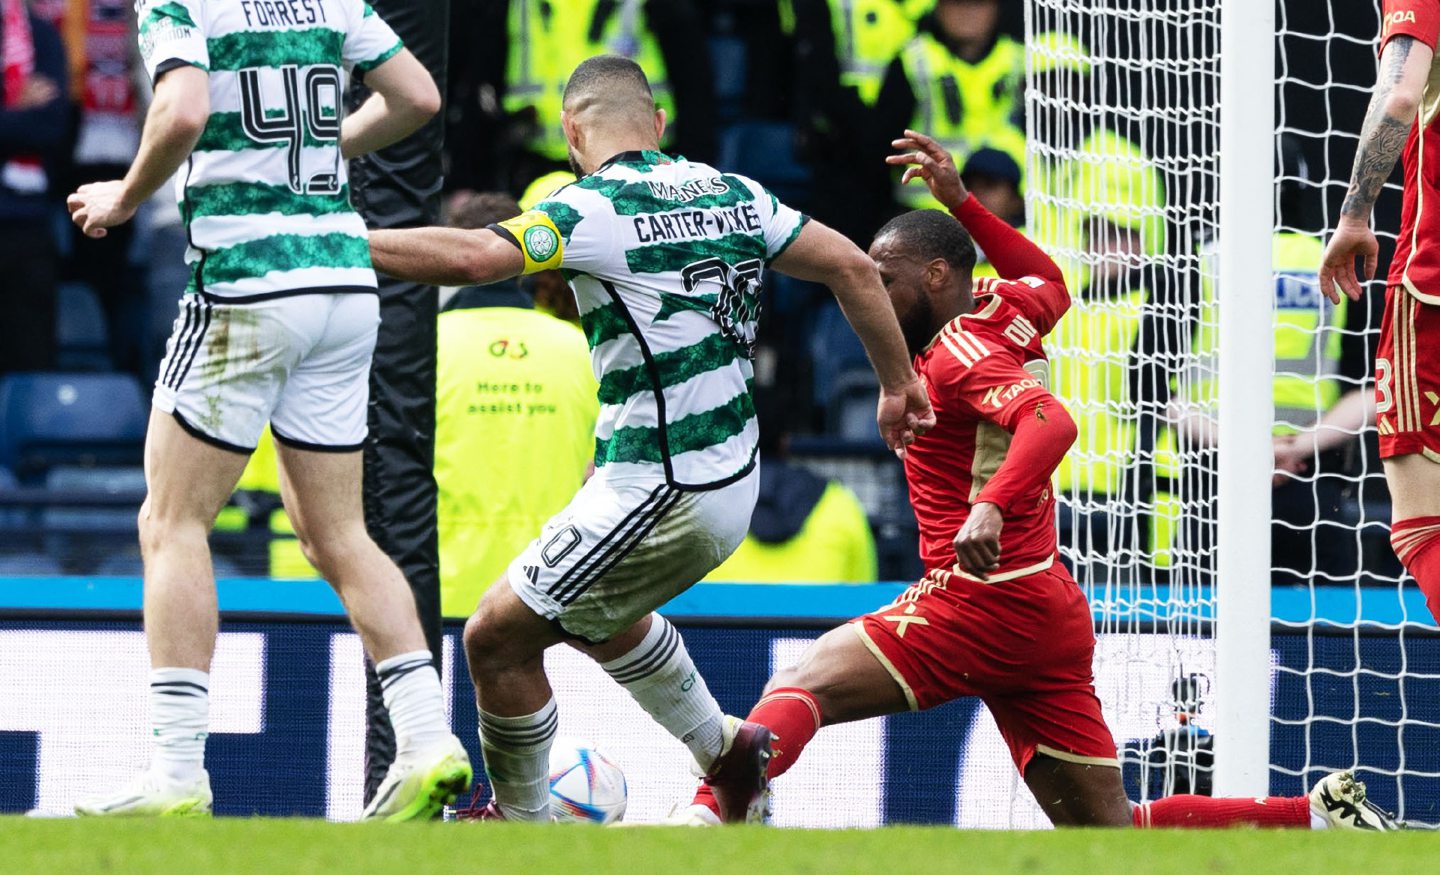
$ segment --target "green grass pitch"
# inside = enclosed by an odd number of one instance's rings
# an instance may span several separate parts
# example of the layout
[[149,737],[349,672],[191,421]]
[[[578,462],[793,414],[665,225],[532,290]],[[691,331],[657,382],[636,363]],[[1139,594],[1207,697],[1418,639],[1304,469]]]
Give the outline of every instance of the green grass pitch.
[[229,819],[186,821],[42,820],[0,817],[0,873],[231,873],[269,875],[285,873],[463,873],[509,875],[513,873],[659,875],[694,872],[698,875],[789,873],[892,875],[958,873],[1239,873],[1416,873],[1435,865],[1440,837],[1425,833],[1378,835],[1298,831],[1148,831],[981,832],[936,828],[889,828],[865,831],[802,831],[759,828],[604,828],[575,825],[464,824],[340,825],[315,820]]

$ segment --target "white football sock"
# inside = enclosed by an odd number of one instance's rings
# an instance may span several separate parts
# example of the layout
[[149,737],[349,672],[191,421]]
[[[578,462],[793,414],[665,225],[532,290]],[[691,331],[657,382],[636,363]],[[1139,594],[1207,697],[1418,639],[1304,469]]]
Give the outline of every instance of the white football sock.
[[503,717],[479,711],[479,732],[486,771],[497,803],[507,819],[529,821],[549,821],[549,753],[555,737],[558,724],[558,712],[553,696],[540,710],[532,714],[515,717]]
[[720,754],[723,742],[723,712],[696,668],[677,630],[660,615],[655,614],[650,629],[639,645],[623,656],[602,664],[605,671],[626,689],[639,704],[660,724],[689,748],[701,770],[706,772]]
[[390,657],[375,666],[382,690],[382,696],[395,733],[398,754],[419,750],[448,738],[450,733],[439,676],[434,667],[430,650],[419,650]]
[[155,668],[150,672],[150,698],[154,745],[152,768],[172,784],[185,785],[195,782],[203,773],[205,741],[208,735],[208,672],[187,668]]

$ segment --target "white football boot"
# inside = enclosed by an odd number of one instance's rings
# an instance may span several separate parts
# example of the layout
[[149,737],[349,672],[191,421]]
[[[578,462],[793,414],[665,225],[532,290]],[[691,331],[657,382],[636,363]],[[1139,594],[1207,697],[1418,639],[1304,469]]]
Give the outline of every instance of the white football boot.
[[151,770],[147,770],[124,788],[111,794],[82,801],[75,806],[75,814],[84,817],[207,817],[211,815],[213,799],[208,773],[202,770],[196,780],[188,785],[176,785],[170,783]]
[[399,755],[390,767],[370,804],[364,810],[361,820],[380,820],[393,822],[430,818],[454,801],[469,788],[474,773],[466,751],[456,736],[450,735],[445,741],[420,751]]
[[717,814],[705,805],[688,803],[682,803],[676,805],[665,819],[661,821],[660,825],[668,826],[697,827],[720,826],[722,822]]
[[1317,816],[1324,819],[1330,828],[1339,829],[1371,831],[1392,831],[1405,828],[1402,823],[1367,799],[1365,783],[1356,780],[1353,770],[1344,770],[1329,774],[1316,783],[1309,795],[1310,810]]

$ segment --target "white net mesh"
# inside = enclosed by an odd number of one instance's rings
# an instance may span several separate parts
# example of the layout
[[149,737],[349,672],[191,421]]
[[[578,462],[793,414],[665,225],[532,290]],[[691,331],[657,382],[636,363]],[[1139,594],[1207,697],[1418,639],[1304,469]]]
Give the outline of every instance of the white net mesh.
[[1053,387],[1075,414],[1081,434],[1059,474],[1062,549],[1097,610],[1097,685],[1126,763],[1127,783],[1134,799],[1205,788],[1209,785],[1206,715],[1219,691],[1212,689],[1213,455],[1203,447],[1213,440],[1215,358],[1194,353],[1194,337],[1214,334],[1216,306],[1203,295],[1214,264],[1203,256],[1215,234],[1218,176],[1219,0],[1032,0],[1027,18],[1029,162],[1027,201],[1031,235],[1063,265],[1075,304],[1047,343],[1053,365]]
[[[1382,244],[1380,281],[1370,284],[1365,299],[1328,319],[1309,361],[1285,354],[1277,332],[1277,377],[1282,380],[1327,371],[1308,407],[1311,419],[1324,418],[1316,436],[1336,447],[1304,455],[1304,467],[1276,487],[1275,566],[1276,640],[1281,646],[1272,721],[1272,786],[1296,790],[1330,768],[1358,766],[1374,801],[1416,822],[1440,822],[1434,802],[1434,779],[1440,776],[1436,698],[1437,665],[1433,623],[1411,579],[1404,579],[1388,543],[1389,506],[1369,415],[1365,412],[1378,339],[1384,275],[1399,223],[1399,185],[1391,184],[1377,206],[1375,224]],[[1381,13],[1379,0],[1285,4],[1277,10],[1277,227],[1282,239],[1302,240],[1334,227],[1348,182],[1359,131],[1376,73],[1376,43]],[[1298,301],[1286,292],[1298,247],[1286,259],[1277,252],[1277,321],[1293,317]],[[1287,410],[1277,394],[1277,421],[1285,423]],[[1305,413],[1306,404],[1295,404],[1289,413]]]
[[[1126,748],[1127,780],[1136,799],[1208,786],[1205,732],[1221,690],[1212,684],[1215,547],[1217,373],[1221,346],[1215,288],[1218,230],[1220,31],[1220,0],[1030,0],[1027,17],[1030,233],[1065,266],[1076,304],[1049,342],[1056,390],[1075,411],[1081,435],[1060,475],[1062,549],[1097,608],[1097,681],[1116,740]],[[1337,218],[1375,71],[1380,0],[1281,0],[1277,10],[1277,132],[1274,155],[1255,156],[1276,166],[1274,431],[1278,450],[1274,485],[1271,792],[1299,795],[1328,770],[1358,766],[1376,802],[1418,822],[1440,821],[1431,798],[1440,764],[1440,673],[1433,622],[1387,545],[1389,507],[1367,407],[1384,283],[1373,283],[1367,300],[1338,309],[1322,304],[1315,281],[1323,233]],[[1384,268],[1398,223],[1398,186],[1391,185],[1376,212]]]

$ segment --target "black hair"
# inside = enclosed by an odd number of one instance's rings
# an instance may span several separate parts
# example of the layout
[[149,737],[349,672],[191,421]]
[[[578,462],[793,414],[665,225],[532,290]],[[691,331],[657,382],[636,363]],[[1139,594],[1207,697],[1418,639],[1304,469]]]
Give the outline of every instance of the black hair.
[[648,79],[643,69],[633,60],[617,55],[598,55],[587,59],[577,66],[570,76],[564,89],[563,102],[569,104],[573,96],[588,93],[602,92],[616,85],[638,86],[648,96],[653,96]]
[[483,192],[474,194],[460,202],[453,210],[449,218],[450,227],[466,229],[478,229],[513,218],[521,214],[521,210],[517,202],[508,194],[497,192]]
[[958,221],[948,214],[937,209],[922,209],[904,213],[890,220],[876,235],[876,240],[891,236],[906,250],[925,261],[941,257],[954,269],[969,277],[976,263],[976,250],[970,235]]

